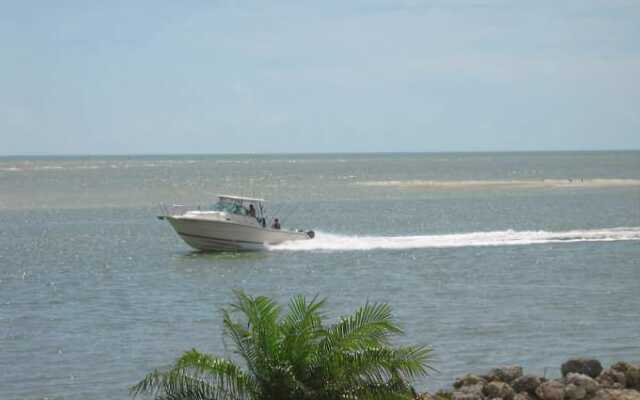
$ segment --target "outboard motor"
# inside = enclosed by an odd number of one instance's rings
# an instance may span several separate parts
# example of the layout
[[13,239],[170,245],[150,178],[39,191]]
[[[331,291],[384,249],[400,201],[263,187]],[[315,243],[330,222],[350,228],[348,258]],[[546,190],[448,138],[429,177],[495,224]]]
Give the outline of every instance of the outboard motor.
[[315,232],[312,230],[311,230],[307,232],[307,236],[311,239],[313,239],[315,236]]

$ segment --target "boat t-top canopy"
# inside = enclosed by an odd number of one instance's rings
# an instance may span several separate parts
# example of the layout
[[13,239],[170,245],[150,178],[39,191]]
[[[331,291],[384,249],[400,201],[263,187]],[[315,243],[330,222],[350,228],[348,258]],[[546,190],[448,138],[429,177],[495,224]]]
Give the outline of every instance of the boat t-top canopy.
[[263,199],[238,196],[224,195],[218,195],[218,202],[212,206],[213,211],[218,211],[245,216],[250,216],[254,218],[258,218],[258,221],[264,221]]
[[240,196],[224,195],[218,195],[218,199],[221,200],[226,200],[234,202],[250,202],[263,203],[264,199],[245,197]]

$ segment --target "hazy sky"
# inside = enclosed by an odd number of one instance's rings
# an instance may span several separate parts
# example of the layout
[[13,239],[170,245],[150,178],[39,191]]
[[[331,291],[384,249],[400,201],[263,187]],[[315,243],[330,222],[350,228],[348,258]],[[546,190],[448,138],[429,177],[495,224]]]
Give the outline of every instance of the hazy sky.
[[0,154],[228,153],[281,152],[438,151],[594,149],[640,149],[640,0],[518,1],[469,0],[409,1],[380,0],[266,1],[163,0],[144,1],[21,1],[0,2]]

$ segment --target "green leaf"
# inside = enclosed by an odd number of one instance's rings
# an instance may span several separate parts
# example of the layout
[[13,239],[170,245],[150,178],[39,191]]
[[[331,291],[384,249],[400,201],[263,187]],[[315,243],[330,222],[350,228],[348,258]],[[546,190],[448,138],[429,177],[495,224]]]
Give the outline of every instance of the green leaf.
[[173,368],[164,372],[156,370],[149,374],[140,382],[131,388],[131,393],[134,397],[142,393],[154,395],[160,394],[171,399],[178,399],[182,398],[195,400],[206,399],[251,399],[256,391],[254,380],[232,363],[226,360],[201,353],[194,349],[185,353],[178,359]]
[[404,332],[392,321],[391,312],[391,307],[386,304],[372,304],[366,303],[351,316],[345,317],[337,324],[330,329],[321,346],[325,352],[329,353],[334,351],[349,350],[355,350],[386,345],[390,337],[395,334],[401,334]]

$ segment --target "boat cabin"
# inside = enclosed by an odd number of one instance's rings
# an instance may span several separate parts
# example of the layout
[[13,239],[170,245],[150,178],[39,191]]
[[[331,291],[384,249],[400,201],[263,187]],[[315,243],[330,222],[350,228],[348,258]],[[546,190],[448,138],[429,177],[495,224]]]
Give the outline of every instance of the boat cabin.
[[266,223],[265,218],[263,205],[264,201],[263,199],[236,196],[220,195],[217,202],[212,206],[212,211],[224,212],[231,215],[253,218],[260,223]]

